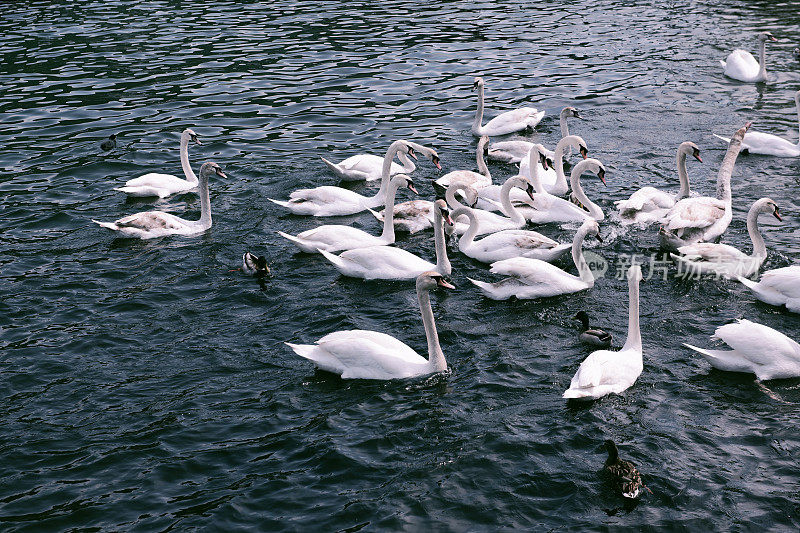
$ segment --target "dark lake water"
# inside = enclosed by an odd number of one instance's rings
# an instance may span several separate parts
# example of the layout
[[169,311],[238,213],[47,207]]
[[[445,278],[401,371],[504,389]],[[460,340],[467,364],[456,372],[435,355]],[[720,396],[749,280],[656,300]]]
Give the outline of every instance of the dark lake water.
[[[706,346],[716,326],[744,317],[800,338],[800,317],[760,303],[737,282],[652,278],[640,287],[645,372],[627,392],[576,408],[560,398],[581,360],[591,351],[579,343],[573,315],[582,308],[624,342],[628,286],[614,274],[616,257],[656,252],[655,230],[627,229],[609,219],[600,226],[607,243],[589,245],[613,264],[592,291],[541,301],[494,302],[483,298],[465,278],[492,279],[485,267],[451,250],[456,290],[432,297],[450,375],[395,382],[346,381],[316,372],[282,343],[310,342],[335,329],[360,328],[390,332],[423,353],[426,343],[412,285],[344,279],[320,257],[299,253],[275,231],[299,232],[321,223],[317,218],[291,216],[270,201],[301,187],[335,183],[318,156],[338,160],[359,152],[382,153],[393,139],[411,139],[437,148],[445,171],[474,168],[474,75],[486,78],[487,115],[529,103],[548,111],[532,138],[555,144],[560,107],[574,104],[585,118],[570,125],[608,169],[608,188],[591,181],[586,192],[606,210],[644,184],[677,190],[674,150],[685,139],[699,144],[705,163],[688,162],[693,189],[710,195],[725,148],[711,133],[730,134],[749,119],[757,129],[796,139],[795,91],[800,87],[800,65],[790,51],[800,43],[800,9],[796,2],[506,2],[273,2],[265,4],[197,0],[193,2],[42,2],[2,6],[0,28],[0,529],[213,530],[315,531],[796,530],[800,527],[800,485],[798,479],[800,379],[756,384],[751,376],[717,372],[680,343]],[[150,170],[179,174],[178,136],[190,126],[204,143],[189,150],[195,169],[206,159],[220,163],[229,177],[211,180],[214,227],[200,238],[118,239],[89,220],[110,220],[155,206],[189,218],[199,217],[199,198],[189,193],[161,201],[129,200],[111,188]],[[769,254],[765,269],[800,261],[800,160],[741,155],[733,175],[734,220],[724,241],[750,250],[744,219],[751,202],[766,195],[778,201],[786,222],[761,219]],[[601,476],[604,438],[618,440],[623,455],[638,464],[651,491],[632,512],[606,513],[622,504]],[[753,85],[725,79],[718,61],[737,46],[756,51],[755,33],[767,28],[780,40],[768,45],[769,83]],[[237,271],[245,249],[268,255],[275,275],[264,287]],[[399,238],[399,246],[432,258],[430,233]],[[423,161],[415,175],[423,198],[433,198],[431,165]],[[379,224],[366,213],[342,220],[377,233]],[[564,242],[573,229],[552,225],[540,231]],[[515,173],[511,167],[491,163],[496,184]],[[101,152],[100,141],[119,132],[116,149]]]

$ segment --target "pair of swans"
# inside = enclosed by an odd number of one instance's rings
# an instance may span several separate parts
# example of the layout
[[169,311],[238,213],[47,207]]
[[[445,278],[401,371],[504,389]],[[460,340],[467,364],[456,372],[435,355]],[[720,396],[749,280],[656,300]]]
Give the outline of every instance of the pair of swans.
[[407,345],[394,337],[380,332],[365,330],[350,330],[333,332],[319,339],[316,344],[304,345],[286,343],[296,354],[311,361],[320,369],[340,375],[344,379],[375,379],[384,380],[417,377],[447,371],[447,364],[440,345],[430,302],[429,292],[437,287],[455,289],[439,272],[424,272],[417,278],[416,285],[418,301],[428,344],[428,359],[424,358]]
[[162,211],[151,211],[138,213],[124,217],[112,222],[92,221],[103,227],[118,232],[125,237],[137,237],[143,239],[149,239],[174,234],[188,236],[196,235],[209,229],[212,225],[208,180],[212,173],[227,179],[220,166],[212,162],[206,162],[201,166],[199,181],[199,192],[201,204],[201,218],[197,221],[187,220]]
[[301,250],[308,253],[316,253],[322,250],[329,252],[333,252],[373,246],[381,246],[395,243],[395,234],[393,222],[393,207],[397,190],[404,186],[416,194],[417,192],[410,177],[403,174],[398,174],[391,179],[385,199],[385,209],[389,214],[384,220],[381,236],[375,236],[362,230],[345,225],[324,225],[302,232],[295,236],[279,231],[277,233],[293,243]]
[[800,264],[767,271],[763,273],[760,281],[756,282],[741,276],[736,278],[752,291],[758,300],[771,305],[785,306],[789,312],[800,313]]
[[699,353],[714,367],[721,370],[756,374],[757,380],[791,378],[800,376],[800,345],[782,333],[767,326],[742,319],[737,322],[724,325],[717,328],[713,337],[722,341],[729,346],[732,350],[719,350],[703,349],[684,342],[685,346]]
[[272,202],[287,208],[295,214],[319,216],[338,216],[354,214],[376,207],[384,203],[388,193],[391,178],[390,174],[391,166],[394,158],[398,153],[413,154],[415,148],[426,156],[438,166],[439,158],[435,150],[405,141],[399,140],[391,144],[383,160],[381,175],[381,185],[379,190],[375,195],[368,197],[347,189],[335,186],[323,186],[310,189],[303,189],[292,192],[288,201],[268,199]]
[[[564,151],[573,148],[577,149],[584,160],[588,157],[588,149],[584,140],[580,137],[576,135],[568,135],[560,140],[557,145],[553,157],[553,169],[548,169],[540,164],[538,169],[541,182],[544,189],[551,194],[561,196],[566,195],[569,189],[567,179],[564,173]],[[520,164],[520,175],[532,180],[533,175],[534,160],[529,157],[522,160]],[[549,157],[548,152],[540,145],[536,145],[539,149],[539,151]]]
[[573,261],[579,272],[579,277],[566,272],[544,260],[519,256],[497,261],[491,264],[490,273],[511,276],[498,282],[490,283],[469,279],[487,297],[496,300],[504,300],[513,297],[520,299],[531,299],[568,294],[591,288],[594,284],[594,278],[583,254],[582,245],[587,235],[594,235],[600,240],[598,222],[589,218],[581,226],[576,233],[571,245],[567,245],[567,250],[571,250]]
[[186,180],[173,175],[157,173],[149,173],[127,181],[123,187],[113,189],[122,192],[134,197],[156,196],[162,198],[178,193],[192,190],[198,187],[199,181],[190,165],[188,157],[188,146],[190,141],[200,145],[201,143],[193,130],[187,128],[182,132],[180,140],[180,161]]
[[[491,143],[488,150],[488,158],[506,163],[520,163],[528,154],[534,143],[522,140],[512,140]],[[569,136],[569,129],[567,121],[568,117],[581,118],[579,111],[573,107],[569,106],[563,108],[559,117],[560,129],[562,138]],[[571,147],[566,154],[567,158],[571,156]],[[547,153],[548,157],[554,157],[554,153]]]
[[[754,131],[750,131],[745,136],[742,142],[742,151],[754,154],[770,155],[781,157],[800,157],[800,138],[796,144],[775,135]],[[798,123],[800,126],[800,91],[797,91],[794,98],[798,117]],[[718,138],[726,142],[730,142],[727,138],[714,134]]]
[[766,41],[776,41],[777,39],[769,32],[762,32],[758,34],[760,64],[755,59],[751,53],[745,50],[737,49],[730,53],[725,61],[720,60],[725,75],[731,78],[746,82],[762,82],[767,80],[766,66],[765,47]]
[[448,258],[445,242],[444,227],[445,223],[451,226],[453,222],[450,217],[447,205],[443,200],[437,200],[434,204],[434,237],[436,260],[435,265],[405,250],[389,246],[376,246],[347,250],[338,256],[320,249],[321,254],[328,260],[345,276],[367,279],[405,280],[417,278],[421,274],[428,271],[434,271],[446,276],[451,275],[451,265]]
[[628,333],[625,344],[620,351],[599,350],[592,353],[583,361],[571,381],[570,386],[562,395],[566,399],[589,400],[595,399],[611,394],[620,394],[634,384],[643,369],[643,353],[639,319],[639,284],[642,279],[641,266],[633,265],[627,271],[629,290],[629,310]]
[[686,164],[686,157],[690,155],[701,162],[700,151],[696,144],[688,141],[682,143],[678,148],[676,160],[678,175],[680,182],[680,189],[677,195],[664,192],[650,186],[644,187],[636,191],[626,200],[620,200],[615,202],[621,220],[624,225],[634,224],[645,225],[661,221],[670,209],[679,201],[690,196],[690,187]]
[[767,255],[766,245],[758,227],[758,217],[762,212],[771,214],[780,221],[781,218],[777,204],[769,198],[762,198],[754,203],[749,210],[747,220],[747,230],[753,244],[753,252],[751,256],[730,245],[714,243],[699,243],[678,247],[679,256],[672,252],[672,257],[684,271],[694,274],[715,274],[727,277],[750,276],[757,272],[765,260]]
[[478,92],[478,105],[475,118],[471,128],[472,133],[477,137],[485,136],[497,136],[504,135],[527,129],[533,129],[541,120],[546,112],[539,111],[535,108],[529,107],[520,108],[502,113],[489,121],[486,125],[482,125],[484,109],[484,80],[480,77],[476,77],[472,89]]
[[685,198],[677,202],[665,215],[659,233],[662,248],[672,252],[677,251],[679,247],[700,242],[714,241],[724,233],[732,219],[732,200],[730,183],[733,170],[744,136],[752,123],[748,122],[733,135],[717,176],[717,185],[718,197],[697,197]]

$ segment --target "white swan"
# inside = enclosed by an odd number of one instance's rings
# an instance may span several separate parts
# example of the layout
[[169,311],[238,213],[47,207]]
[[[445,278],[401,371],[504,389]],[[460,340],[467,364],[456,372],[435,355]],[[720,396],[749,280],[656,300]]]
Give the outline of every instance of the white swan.
[[675,204],[679,200],[690,197],[690,187],[688,175],[686,168],[686,155],[691,155],[701,163],[700,151],[696,144],[687,141],[680,145],[677,152],[677,166],[680,183],[680,189],[677,195],[664,192],[650,186],[643,187],[635,192],[626,200],[615,201],[623,225],[635,224],[644,225],[660,221]]
[[758,283],[740,276],[736,278],[754,293],[757,299],[768,304],[778,306],[785,305],[788,311],[800,314],[800,264],[771,270],[763,273]]
[[484,80],[480,77],[476,77],[474,82],[473,89],[478,91],[478,104],[474,121],[471,130],[474,135],[479,137],[484,135],[493,136],[503,135],[522,130],[534,128],[541,120],[546,112],[539,111],[535,108],[529,107],[520,108],[502,113],[489,121],[485,126],[481,125],[483,119],[484,105]]
[[[453,229],[455,234],[462,235],[472,231],[474,236],[501,231],[521,228],[526,225],[526,221],[518,209],[513,206],[510,197],[511,192],[517,188],[523,188],[528,199],[533,192],[532,186],[522,178],[517,176],[506,180],[501,188],[501,207],[505,216],[479,209],[470,209],[469,214],[459,208],[465,207],[456,201],[452,194],[449,199],[451,206],[460,212],[457,216],[454,210],[453,219],[455,223]],[[466,191],[467,187],[462,184],[455,184],[451,187],[458,191]],[[475,193],[466,193],[471,196]]]
[[301,250],[308,253],[316,253],[321,250],[332,252],[351,249],[392,244],[395,240],[395,235],[393,223],[392,209],[397,190],[401,187],[406,187],[416,193],[413,182],[407,175],[399,174],[392,177],[385,200],[389,215],[384,221],[382,235],[376,236],[359,229],[344,225],[324,225],[302,232],[296,236],[279,231],[277,233],[293,243]]
[[519,299],[532,299],[573,293],[593,287],[595,280],[583,254],[582,245],[586,235],[594,235],[600,240],[598,222],[592,219],[587,219],[578,230],[571,245],[566,245],[567,249],[571,249],[573,261],[579,272],[579,276],[574,276],[543,260],[526,257],[516,257],[492,263],[490,272],[497,274],[511,276],[498,282],[490,283],[469,279],[474,284],[489,298],[502,301],[513,296]]
[[[576,148],[584,160],[588,155],[588,149],[585,143],[581,137],[574,135],[570,135],[561,139],[556,146],[553,159],[554,169],[545,170],[539,164],[540,179],[544,190],[554,195],[564,195],[569,191],[567,179],[564,173],[564,151],[570,147]],[[520,165],[520,175],[530,179],[532,178],[530,159],[523,158]]]
[[[605,183],[605,168],[598,159],[588,158],[577,163],[571,171],[570,182],[574,195],[581,203],[585,209],[545,191],[538,178],[538,165],[533,166],[531,182],[535,191],[526,205],[516,206],[517,211],[527,220],[537,224],[553,222],[581,222],[587,219],[593,219],[601,222],[604,218],[604,214],[601,208],[587,197],[581,185],[580,178],[583,173],[588,172],[595,173],[604,185]],[[535,157],[536,147],[531,151],[531,158]]]
[[[503,212],[502,200],[503,196],[503,189],[502,185],[493,184],[477,189],[478,200],[475,206],[481,209],[489,211],[498,211]],[[531,151],[528,152],[526,160],[531,157],[538,158],[539,164],[536,166],[542,168],[546,171],[552,163],[547,161],[546,150],[541,144],[531,143]],[[530,205],[532,201],[528,192],[518,188],[512,188],[510,191],[510,199],[513,205]]]
[[414,279],[423,272],[434,271],[446,276],[451,275],[451,265],[448,258],[445,244],[444,227],[445,222],[452,225],[446,203],[442,200],[436,200],[434,207],[434,236],[436,259],[435,265],[405,250],[390,246],[377,246],[348,250],[337,256],[321,249],[320,253],[334,265],[343,275],[371,280],[376,279],[403,280]]
[[711,273],[731,278],[738,276],[750,276],[757,272],[767,257],[766,245],[758,227],[758,215],[762,213],[769,213],[774,215],[778,220],[782,220],[776,203],[768,198],[762,198],[754,203],[750,208],[747,219],[747,229],[753,245],[753,254],[749,255],[727,244],[707,243],[699,243],[683,246],[678,248],[679,255],[672,253],[672,257],[680,266],[685,271],[691,274],[707,274]]
[[732,138],[717,175],[717,198],[709,197],[693,197],[680,200],[668,211],[663,220],[664,225],[658,230],[662,248],[674,252],[681,246],[701,242],[713,241],[723,234],[732,220],[732,199],[730,182],[735,162],[740,150],[742,140],[751,123],[749,121],[745,126],[739,129]]
[[685,343],[685,346],[699,353],[714,367],[720,370],[755,374],[759,381],[774,379],[792,378],[800,376],[800,345],[782,333],[767,326],[746,320],[740,320],[736,323],[731,323],[718,327],[712,337],[721,340],[733,350],[714,350],[704,349]]
[[488,136],[482,136],[478,143],[476,151],[476,155],[477,165],[479,172],[464,170],[452,171],[439,178],[433,182],[442,189],[446,189],[451,185],[455,183],[462,183],[470,186],[476,189],[492,184],[492,177],[484,159],[484,153],[489,140]]
[[310,360],[320,369],[340,375],[343,379],[379,379],[383,380],[423,376],[447,370],[447,364],[440,346],[430,302],[429,291],[438,286],[453,289],[453,285],[444,280],[441,274],[434,272],[425,272],[418,277],[416,283],[417,294],[428,346],[428,360],[425,359],[404,343],[389,335],[379,332],[364,330],[350,330],[331,333],[321,338],[313,345],[299,345],[286,343],[296,354]]
[[633,264],[628,270],[627,275],[629,286],[629,312],[628,335],[625,343],[621,351],[599,350],[589,355],[581,364],[571,381],[570,386],[563,394],[563,398],[587,400],[596,399],[611,394],[619,394],[632,386],[643,370],[643,354],[639,320],[639,283],[642,278],[641,267]]
[[163,198],[176,193],[188,191],[198,187],[198,179],[190,165],[188,157],[188,145],[190,141],[201,144],[193,130],[187,129],[181,134],[180,143],[180,161],[186,179],[182,179],[177,176],[157,173],[149,173],[127,181],[123,187],[113,189],[135,197],[156,196]]
[[[411,200],[394,205],[393,211],[395,231],[406,231],[413,234],[426,229],[434,227],[434,202],[427,200]],[[445,198],[449,207],[456,208],[463,206],[455,197],[456,192],[461,192],[468,197],[467,200],[470,206],[474,206],[477,196],[475,190],[462,184],[452,184],[445,193]],[[382,223],[384,219],[383,211],[377,212],[370,210],[374,217]]]
[[188,220],[160,211],[151,211],[138,213],[124,217],[112,222],[92,221],[105,228],[117,231],[125,237],[137,237],[143,239],[149,239],[174,234],[188,236],[196,235],[209,229],[212,225],[211,211],[208,184],[208,179],[211,174],[216,174],[224,178],[228,178],[216,163],[208,162],[201,165],[199,183],[199,193],[201,204],[201,218],[197,221]]
[[[781,157],[796,157],[800,156],[800,139],[797,144],[775,135],[753,131],[749,131],[745,136],[742,142],[742,151],[754,154],[770,155]],[[800,90],[795,93],[795,101],[798,117],[798,123],[800,126]],[[713,134],[718,138],[728,143],[730,140],[719,135]]]
[[319,216],[334,216],[354,214],[384,204],[389,186],[391,165],[394,157],[398,152],[409,153],[414,151],[406,141],[398,140],[391,144],[383,160],[381,188],[375,195],[368,197],[342,187],[330,186],[323,186],[311,189],[303,189],[292,192],[288,201],[281,201],[268,198],[272,202],[287,208],[296,214]]
[[[347,158],[338,163],[334,163],[321,156],[321,159],[332,172],[343,181],[373,181],[381,179],[383,163],[384,158],[371,154],[359,154]],[[402,166],[392,161],[390,168],[390,176],[402,173],[409,174],[416,170],[416,166],[408,157],[416,158],[413,152],[406,153],[398,152],[397,157],[401,161]]]
[[[510,140],[490,143],[488,150],[488,158],[506,163],[520,163],[528,154],[534,143],[522,140]],[[567,121],[568,117],[582,118],[574,107],[569,106],[563,108],[559,117],[560,129],[562,138],[569,136],[569,129]],[[554,158],[554,153],[548,150],[544,153],[550,158]],[[571,157],[571,147],[567,149],[566,157]]]
[[738,48],[729,54],[726,61],[719,60],[724,69],[724,74],[731,78],[746,82],[759,82],[767,80],[766,68],[765,43],[767,40],[776,41],[770,32],[762,32],[758,34],[760,63],[756,61],[750,52]]

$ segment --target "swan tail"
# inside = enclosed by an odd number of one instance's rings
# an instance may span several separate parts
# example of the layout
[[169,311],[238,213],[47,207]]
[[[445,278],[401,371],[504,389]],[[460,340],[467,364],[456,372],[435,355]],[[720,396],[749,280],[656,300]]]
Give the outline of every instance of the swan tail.
[[505,296],[498,294],[494,291],[494,285],[491,283],[479,281],[471,278],[467,278],[468,280],[481,290],[482,293],[487,297],[494,300],[502,300],[507,299],[511,296]]
[[281,231],[277,231],[278,234],[298,246],[302,251],[310,253],[315,253],[319,251],[316,247],[310,245],[301,239],[292,235],[290,235]]
[[115,231],[119,229],[115,222],[104,222],[93,219],[92,220],[92,221],[102,227]]
[[344,177],[342,170],[335,164],[323,157],[319,157],[333,173],[340,178]]
[[755,292],[758,292],[758,282],[755,282],[742,276],[736,276],[736,279],[751,290]]
[[346,266],[345,262],[338,256],[330,252],[321,249],[317,249],[318,252],[335,266],[339,271],[344,273]]
[[302,345],[285,342],[297,355],[313,362],[316,366],[322,370],[342,375],[346,368],[334,357],[326,352],[317,345]]
[[726,61],[720,60],[719,61],[719,62],[723,68],[726,68],[727,64],[726,66]]
[[726,138],[716,134],[713,134],[715,137],[723,141],[727,144],[731,143],[729,138]]
[[274,203],[283,207],[289,208],[290,207],[290,203],[289,201],[285,201],[277,200],[270,198],[266,198],[270,201]]
[[747,360],[743,358],[739,353],[734,350],[712,350],[700,348],[683,342],[684,346],[695,351],[704,357],[713,367],[721,370],[739,372],[750,372],[755,371],[747,365]]
[[532,118],[528,123],[531,128],[535,126],[541,121],[545,114],[545,110],[543,110],[533,114]]

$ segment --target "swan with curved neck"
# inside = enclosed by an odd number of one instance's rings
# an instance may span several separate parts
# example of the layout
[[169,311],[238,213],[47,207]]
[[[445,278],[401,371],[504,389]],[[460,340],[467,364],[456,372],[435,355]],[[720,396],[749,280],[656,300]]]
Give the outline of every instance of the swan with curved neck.
[[[511,192],[519,188],[524,192],[526,199],[530,199],[533,189],[523,178],[516,176],[506,180],[500,190],[501,210],[506,216],[480,209],[471,209],[472,218],[462,212],[458,216],[454,216],[455,223],[454,232],[458,235],[462,235],[472,231],[474,236],[506,230],[517,229],[525,226],[526,222],[519,209],[514,206],[510,199]],[[450,205],[457,209],[463,206],[451,195],[449,199]],[[457,192],[467,189],[463,184],[455,184],[450,187]],[[476,220],[474,224],[466,220]],[[473,189],[471,195],[475,194]]]
[[338,256],[323,250],[319,252],[327,259],[345,276],[367,279],[412,280],[425,271],[434,271],[446,276],[451,275],[451,265],[448,258],[445,243],[444,224],[453,225],[446,203],[442,200],[437,200],[434,205],[434,238],[436,258],[436,265],[432,264],[405,250],[390,246],[375,246],[350,250],[344,252]]
[[425,359],[404,343],[393,337],[384,333],[366,330],[352,330],[330,333],[311,345],[299,345],[286,343],[296,354],[311,361],[322,370],[340,375],[344,379],[378,379],[383,380],[416,377],[447,371],[447,364],[440,345],[430,302],[429,291],[437,287],[455,289],[438,272],[425,272],[417,278],[416,285],[418,300],[428,346],[428,358]]
[[720,60],[726,76],[745,82],[762,82],[767,80],[765,45],[766,41],[776,41],[775,37],[769,32],[762,32],[758,34],[760,65],[748,51],[737,49],[730,53],[725,61]]
[[305,231],[295,236],[279,231],[277,233],[293,243],[301,250],[308,253],[315,253],[321,250],[332,252],[372,246],[378,246],[390,244],[395,241],[395,235],[393,221],[393,206],[397,190],[401,187],[406,187],[416,194],[417,192],[410,177],[403,174],[399,174],[391,179],[391,183],[385,199],[385,209],[389,214],[384,220],[382,234],[378,237],[359,229],[344,225],[325,225]]
[[709,197],[700,197],[686,198],[679,201],[668,211],[663,220],[664,225],[660,228],[659,233],[662,248],[674,252],[680,247],[690,244],[713,241],[722,235],[730,224],[732,217],[732,196],[730,183],[734,166],[741,147],[742,139],[752,123],[749,122],[734,134],[719,170],[717,178],[717,198]]
[[484,159],[484,152],[489,140],[488,136],[482,136],[478,143],[476,151],[476,159],[479,172],[475,172],[466,170],[459,170],[450,172],[439,178],[434,183],[440,188],[445,189],[455,183],[462,183],[470,186],[476,189],[492,184],[492,177]]
[[381,175],[381,188],[375,195],[368,197],[342,187],[330,186],[323,186],[311,189],[303,189],[292,192],[288,201],[268,199],[272,202],[287,208],[296,214],[319,216],[338,216],[358,213],[369,208],[373,208],[385,203],[389,187],[391,166],[394,158],[398,152],[413,153],[413,149],[406,141],[398,140],[391,144],[383,160]]
[[565,250],[571,250],[573,261],[580,275],[575,276],[543,260],[527,257],[514,257],[492,263],[490,271],[495,274],[511,276],[495,283],[490,283],[469,279],[474,284],[489,298],[502,301],[513,296],[519,299],[532,299],[573,293],[593,287],[594,277],[583,254],[582,245],[587,235],[594,235],[600,240],[598,222],[592,219],[587,219],[578,230],[571,245],[567,245]]
[[677,248],[680,255],[671,254],[672,258],[683,267],[682,271],[692,274],[706,274],[711,273],[727,277],[749,276],[757,272],[767,257],[767,251],[765,243],[758,226],[758,216],[762,213],[768,213],[782,221],[777,204],[769,198],[762,198],[754,203],[749,210],[747,220],[747,230],[753,244],[753,255],[748,255],[730,245],[711,243],[698,243]]
[[138,213],[121,218],[113,222],[92,221],[108,229],[118,231],[122,236],[146,239],[175,234],[187,236],[192,236],[203,232],[210,228],[212,224],[208,179],[213,173],[224,178],[227,177],[217,163],[207,162],[202,165],[200,170],[199,191],[201,206],[201,218],[197,221],[188,220],[160,211],[151,211]]
[[632,386],[643,370],[643,354],[639,318],[639,284],[642,278],[641,267],[633,264],[628,270],[627,274],[629,289],[629,314],[627,339],[621,351],[599,350],[594,352],[585,359],[572,379],[569,387],[562,396],[568,399],[591,400],[611,394],[619,394]]
[[484,107],[484,80],[480,77],[476,77],[474,82],[473,89],[478,92],[478,104],[475,118],[473,122],[471,130],[474,135],[479,137],[484,135],[491,136],[503,135],[527,129],[532,129],[540,122],[546,112],[539,111],[535,108],[529,107],[520,108],[502,113],[489,121],[486,125],[482,126]]
[[[488,154],[488,158],[511,164],[517,164],[524,160],[534,143],[522,140],[512,140],[510,141],[504,141],[494,142],[489,145]],[[562,108],[559,118],[561,138],[569,136],[569,128],[567,120],[569,117],[582,118],[576,108],[569,106]],[[564,154],[568,158],[572,156],[571,145]],[[545,152],[548,157],[553,158],[555,153],[549,151]]]
[[[748,131],[742,142],[742,151],[754,154],[770,155],[781,157],[800,157],[800,136],[797,144],[785,139],[772,134],[753,131]],[[798,120],[798,126],[800,129],[800,91],[796,91],[794,98]],[[714,134],[718,138],[729,144],[730,139]]]
[[[585,143],[581,137],[574,135],[570,135],[561,139],[558,143],[555,150],[553,161],[554,169],[550,170],[539,167],[539,176],[543,189],[547,192],[554,195],[565,195],[569,190],[567,179],[564,173],[564,153],[569,147],[573,147],[577,149],[584,160],[588,157],[588,149]],[[532,178],[532,164],[529,159],[523,159],[520,166],[520,175],[530,179]],[[539,150],[547,156],[546,150]]]
[[615,202],[623,224],[637,224],[644,225],[661,220],[670,208],[674,206],[676,202],[684,198],[688,198],[690,194],[690,187],[686,164],[687,155],[691,155],[701,163],[700,151],[696,144],[687,141],[682,143],[678,148],[676,161],[680,183],[680,189],[677,196],[660,191],[654,187],[646,186],[633,193],[627,200],[620,200]]
[[189,163],[188,154],[188,146],[190,141],[200,145],[201,143],[193,130],[187,128],[181,135],[180,142],[180,161],[186,179],[182,179],[177,176],[157,173],[149,173],[127,181],[124,186],[113,189],[135,197],[156,196],[163,198],[176,193],[188,191],[196,188],[199,182]]

